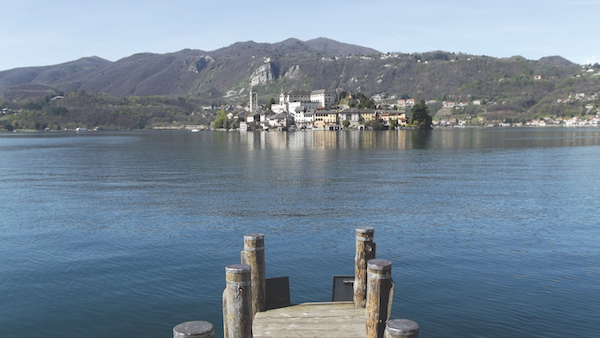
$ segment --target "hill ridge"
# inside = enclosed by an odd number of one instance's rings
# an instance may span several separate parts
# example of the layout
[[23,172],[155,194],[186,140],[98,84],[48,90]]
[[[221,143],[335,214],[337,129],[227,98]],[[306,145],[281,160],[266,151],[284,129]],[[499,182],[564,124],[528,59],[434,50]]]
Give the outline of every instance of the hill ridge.
[[276,43],[263,43],[252,41],[239,42],[211,51],[188,49],[167,53],[137,53],[112,62],[96,56],[86,57],[52,66],[18,68],[0,72],[0,97],[19,99],[36,95],[31,86],[25,91],[23,85],[32,84],[40,85],[40,96],[47,95],[48,91],[61,92],[81,91],[118,97],[129,96],[151,96],[155,95],[189,97],[211,104],[246,104],[249,88],[257,91],[260,100],[268,101],[284,90],[301,90],[324,89],[331,91],[361,92],[369,96],[409,98],[443,101],[474,101],[497,102],[499,109],[523,111],[532,109],[540,102],[545,104],[580,93],[591,94],[600,90],[599,69],[592,67],[583,68],[559,56],[543,57],[536,61],[517,56],[502,58],[441,51],[418,53],[381,53],[374,49],[340,42],[323,37],[303,41],[293,37]]

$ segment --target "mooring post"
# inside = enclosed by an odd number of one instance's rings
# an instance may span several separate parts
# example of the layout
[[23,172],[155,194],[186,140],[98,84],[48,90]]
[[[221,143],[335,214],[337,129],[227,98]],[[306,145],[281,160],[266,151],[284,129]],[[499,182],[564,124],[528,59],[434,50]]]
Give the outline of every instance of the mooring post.
[[366,321],[366,338],[383,338],[386,326],[386,322],[389,317],[391,292],[393,289],[391,275],[391,270],[392,264],[389,260],[381,259],[373,259],[368,261],[367,266],[367,296],[366,313],[365,317]]
[[244,264],[229,265],[225,268],[226,276],[226,288],[223,295],[224,338],[252,338],[252,299],[251,276],[251,266]]
[[419,327],[417,323],[411,320],[407,319],[394,319],[387,321],[386,325],[385,338],[418,338],[419,332]]
[[205,321],[190,321],[179,324],[173,328],[173,338],[214,338],[214,329],[213,325],[209,322]]
[[256,233],[252,233],[244,235],[244,251],[242,251],[241,256],[242,264],[248,264],[251,268],[252,294],[252,299],[253,317],[258,312],[264,311],[266,307],[265,286],[266,286],[265,269],[264,234]]
[[367,290],[367,262],[371,259],[375,259],[376,249],[374,241],[373,243],[374,227],[356,227],[355,230],[356,243],[355,260],[355,269],[354,292],[353,300],[355,308],[365,308],[366,304]]

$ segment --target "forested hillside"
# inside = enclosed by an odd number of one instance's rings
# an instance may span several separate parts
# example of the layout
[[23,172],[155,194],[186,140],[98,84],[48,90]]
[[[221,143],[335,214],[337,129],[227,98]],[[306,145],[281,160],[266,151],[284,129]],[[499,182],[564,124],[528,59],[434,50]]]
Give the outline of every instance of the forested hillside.
[[[406,98],[436,102],[431,108],[436,112],[444,101],[461,104],[460,109],[446,110],[448,114],[488,115],[494,118],[509,117],[524,118],[545,115],[580,115],[597,112],[600,87],[600,65],[576,65],[558,56],[529,61],[519,56],[503,59],[491,57],[439,51],[412,54],[396,53],[383,54],[372,49],[320,38],[308,41],[289,39],[276,44],[241,42],[210,52],[189,49],[167,54],[140,53],[113,62],[96,57],[89,57],[54,66],[21,68],[0,72],[0,94],[2,107],[11,111],[24,110],[30,115],[55,113],[59,103],[49,101],[56,96],[65,96],[60,103],[72,120],[74,114],[88,122],[95,120],[102,124],[134,128],[145,128],[148,122],[179,114],[187,116],[200,111],[202,106],[246,105],[250,88],[258,92],[259,100],[264,104],[279,96],[279,91],[325,89],[330,91],[356,93],[377,97],[377,104],[393,106],[397,99]],[[124,110],[138,112],[134,121],[124,119]],[[66,124],[68,119],[59,114],[48,120]],[[82,95],[87,96],[85,100],[73,100]],[[171,109],[171,113],[164,113],[164,109]]]

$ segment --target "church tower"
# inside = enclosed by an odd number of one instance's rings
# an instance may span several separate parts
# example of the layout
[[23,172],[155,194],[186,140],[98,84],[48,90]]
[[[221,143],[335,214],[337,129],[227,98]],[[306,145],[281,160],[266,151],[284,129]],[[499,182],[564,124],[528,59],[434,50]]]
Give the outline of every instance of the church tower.
[[257,96],[257,92],[250,90],[250,99],[249,106],[250,112],[257,112],[258,110]]
[[279,104],[282,105],[286,103],[287,103],[286,100],[286,96],[285,98],[286,94],[285,91],[282,89],[280,92],[279,100]]

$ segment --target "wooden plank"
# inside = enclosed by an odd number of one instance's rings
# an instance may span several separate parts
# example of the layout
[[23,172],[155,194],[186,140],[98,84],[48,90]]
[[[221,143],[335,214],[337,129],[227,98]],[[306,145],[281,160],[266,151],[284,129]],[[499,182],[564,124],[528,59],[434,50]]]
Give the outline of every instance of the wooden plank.
[[361,338],[365,337],[365,309],[360,308],[356,310],[352,302],[335,302],[331,303],[305,303],[293,306],[257,313],[253,323],[253,337],[279,337],[283,338],[288,337],[328,337]]

